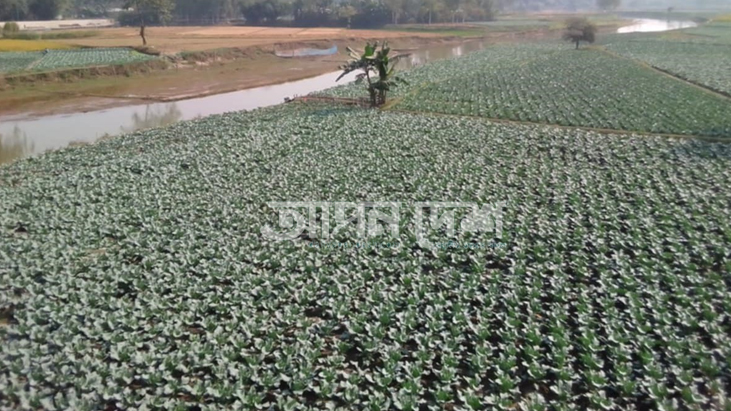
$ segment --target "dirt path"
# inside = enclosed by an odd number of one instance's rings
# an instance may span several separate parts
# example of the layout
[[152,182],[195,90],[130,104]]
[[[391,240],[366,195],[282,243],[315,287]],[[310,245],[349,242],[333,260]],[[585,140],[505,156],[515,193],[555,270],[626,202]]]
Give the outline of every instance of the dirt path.
[[567,130],[576,130],[589,131],[604,134],[608,134],[628,136],[654,136],[685,140],[700,140],[708,142],[725,143],[730,143],[728,138],[678,134],[660,133],[600,128],[581,126],[568,126],[545,122],[538,122],[514,120],[468,115],[455,114],[426,111],[405,110],[396,108],[386,108],[386,110],[398,113],[414,114],[435,116],[456,117],[479,119],[500,124],[506,124],[551,127]]
[[669,71],[653,65],[641,60],[630,58],[616,53],[604,47],[596,49],[615,58],[628,60],[640,65],[659,74],[687,84],[719,97],[726,99],[731,99],[731,94],[726,93],[703,84],[686,78]]

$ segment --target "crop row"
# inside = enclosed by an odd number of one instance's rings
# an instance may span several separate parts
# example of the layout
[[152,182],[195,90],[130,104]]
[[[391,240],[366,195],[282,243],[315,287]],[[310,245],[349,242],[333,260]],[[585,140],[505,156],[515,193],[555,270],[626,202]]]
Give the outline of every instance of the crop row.
[[[407,72],[404,77],[411,85],[399,88],[392,96],[403,98],[392,108],[411,111],[444,113],[575,126],[635,131],[727,137],[731,136],[731,105],[728,100],[655,72],[634,62],[594,50],[572,50],[564,45],[548,44],[498,46],[475,52],[461,58],[436,62]],[[350,85],[325,92],[332,95],[353,96],[363,93],[362,87]],[[705,72],[712,76],[715,69],[721,79],[727,69],[710,66]]]
[[[248,113],[228,114],[139,133],[0,167],[0,262],[5,270],[0,277],[0,388],[2,409],[339,409],[344,410],[597,409],[613,406],[617,409],[721,409],[728,404],[731,349],[731,293],[728,288],[731,190],[731,148],[725,145],[647,137],[617,136],[539,126],[504,126],[477,119],[290,105]],[[433,238],[464,243],[502,241],[506,246],[490,250],[461,247],[430,251],[416,244],[405,214],[399,238],[375,237],[402,245],[398,248],[316,248],[318,231],[293,241],[273,242],[262,236],[262,229],[278,220],[268,201],[399,201],[406,205],[419,201],[505,202],[502,238],[489,233],[450,237],[433,230]],[[363,124],[379,124],[376,134]]]
[[124,48],[100,48],[96,49],[60,50],[48,50],[44,52],[18,52],[0,53],[0,72],[6,73],[31,70],[36,71],[47,71],[67,68],[124,64],[154,59],[155,57],[143,54],[133,50]]
[[620,41],[609,44],[608,49],[623,56],[642,61],[673,74],[724,93],[731,95],[731,45],[701,44],[676,41]]
[[38,52],[0,52],[0,73],[8,73],[26,70],[30,65],[41,57],[42,53]]
[[155,57],[137,52],[133,50],[124,48],[108,48],[104,49],[57,50],[49,50],[38,62],[34,64],[33,69],[41,71],[54,70],[62,68],[111,65],[124,64],[154,59]]
[[491,64],[493,53],[511,53],[510,48],[497,48],[452,61],[453,66],[466,65],[471,69],[457,69],[458,74],[467,71],[473,74],[453,75],[449,67],[444,67],[443,80],[422,86],[415,92],[409,94],[394,107],[399,109],[490,117],[495,118],[622,130],[717,136],[731,136],[731,104],[725,99],[713,96],[696,88],[652,72],[634,63],[593,51],[565,51],[537,57],[528,61],[517,61],[506,64]]
[[683,30],[683,33],[694,37],[690,40],[694,42],[713,43],[731,45],[731,22],[715,22],[710,24],[706,24],[692,29]]

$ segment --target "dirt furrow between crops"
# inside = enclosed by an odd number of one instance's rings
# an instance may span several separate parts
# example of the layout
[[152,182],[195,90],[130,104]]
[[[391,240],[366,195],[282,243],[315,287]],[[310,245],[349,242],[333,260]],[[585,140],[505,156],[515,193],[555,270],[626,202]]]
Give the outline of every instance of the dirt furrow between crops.
[[643,67],[665,76],[687,84],[719,97],[729,100],[731,100],[731,94],[714,89],[708,86],[683,77],[671,72],[653,65],[641,60],[632,59],[613,52],[603,47],[594,49],[616,58],[627,60],[637,63]]
[[608,134],[628,136],[655,136],[679,139],[694,139],[708,142],[727,143],[731,142],[726,138],[714,137],[695,135],[687,135],[664,133],[654,133],[648,132],[598,128],[582,126],[568,126],[551,123],[512,120],[497,118],[469,115],[463,115],[426,111],[406,110],[395,108],[386,108],[387,111],[397,112],[409,114],[441,116],[452,117],[458,117],[476,119],[480,119],[502,124],[528,125],[535,126],[548,126],[568,130],[575,130],[590,131],[604,134]]

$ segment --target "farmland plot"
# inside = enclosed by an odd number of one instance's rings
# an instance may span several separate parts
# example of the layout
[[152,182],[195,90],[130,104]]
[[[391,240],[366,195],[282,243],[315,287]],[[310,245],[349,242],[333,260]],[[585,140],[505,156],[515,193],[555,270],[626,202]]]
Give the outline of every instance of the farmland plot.
[[140,53],[131,49],[121,48],[109,48],[105,49],[52,50],[45,52],[0,52],[0,73],[7,73],[25,71],[44,71],[91,66],[101,66],[131,63],[155,59],[156,57]]
[[[611,56],[595,50],[573,51],[564,44],[546,43],[520,45],[496,46],[456,59],[438,61],[406,72],[403,76],[409,82],[410,86],[401,86],[389,95],[398,99],[391,109],[453,114],[556,124],[621,130],[726,137],[731,137],[731,103],[727,100],[660,74],[631,61]],[[320,94],[345,97],[364,96],[363,86],[347,85],[328,90]]]
[[140,53],[131,49],[123,48],[109,48],[105,49],[56,50],[50,50],[39,62],[34,65],[33,69],[39,71],[55,70],[65,68],[92,66],[102,66],[124,64],[148,60],[155,59],[156,57]]
[[[613,405],[622,410],[658,408],[722,409],[728,405],[731,346],[729,273],[731,149],[725,145],[650,137],[616,136],[538,126],[504,126],[477,119],[292,105],[248,113],[227,114],[118,138],[87,147],[64,150],[0,168],[1,227],[0,324],[0,408],[87,410],[105,408],[293,409],[297,403],[311,409],[546,409],[598,409]],[[501,239],[489,232],[451,240],[468,243],[499,241],[505,246],[494,249],[458,247],[430,251],[415,245],[407,220],[397,241],[402,247],[324,248],[319,240],[272,242],[262,238],[261,228],[278,220],[268,201],[308,200],[347,201],[443,201],[506,202]],[[379,124],[379,133],[367,133],[362,124]]]
[[731,45],[689,43],[677,41],[621,41],[608,44],[608,49],[623,56],[642,61],[673,74],[724,93],[731,95]]
[[394,107],[398,109],[426,112],[435,112],[577,126],[634,131],[731,137],[731,102],[670,78],[657,74],[631,61],[619,59],[592,50],[576,51],[570,50],[556,51],[548,50],[530,59],[506,59],[503,54],[514,54],[510,47],[495,47],[466,57],[454,60],[439,67],[429,67],[431,82],[423,83]]
[[699,42],[714,43],[730,45],[731,47],[731,22],[715,22],[710,24],[706,24],[692,29],[683,30],[683,32],[696,37],[691,41]]
[[29,67],[34,62],[41,58],[42,54],[39,52],[0,52],[0,73],[6,73],[22,71]]

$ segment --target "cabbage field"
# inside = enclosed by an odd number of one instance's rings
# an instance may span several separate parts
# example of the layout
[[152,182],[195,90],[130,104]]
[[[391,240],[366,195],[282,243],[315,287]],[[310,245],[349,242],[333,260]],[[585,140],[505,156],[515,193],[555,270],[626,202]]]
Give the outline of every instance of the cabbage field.
[[61,69],[94,66],[103,66],[125,64],[155,59],[156,57],[140,53],[134,50],[126,48],[91,48],[89,49],[63,50],[49,50],[45,53],[41,52],[0,53],[0,72],[4,73],[24,71],[49,71]]
[[26,69],[34,62],[38,60],[42,56],[42,52],[0,52],[0,73],[5,73],[21,71]]
[[[565,44],[534,44],[496,46],[456,59],[439,61],[407,72],[403,77],[412,85],[400,88],[393,96],[400,98],[390,109],[473,116],[563,125],[645,132],[731,137],[731,102],[693,86],[657,73],[630,60],[615,57],[597,50],[573,50]],[[349,85],[328,91],[324,94],[344,96],[363,95],[362,86]],[[725,78],[727,69],[708,65],[705,73],[717,73],[719,79]],[[729,59],[725,55],[716,60]]]
[[709,24],[705,24],[695,28],[688,29],[681,31],[686,35],[691,36],[690,42],[710,43],[725,44],[731,46],[731,22],[727,21],[722,22],[714,22]]
[[[731,44],[703,44],[678,41],[617,41],[608,45],[608,49],[623,56],[642,61],[665,71],[718,91],[731,95]],[[731,25],[728,30],[731,32]]]
[[[731,225],[731,145],[651,136],[614,135],[541,126],[499,125],[483,119],[292,104],[258,111],[215,116],[52,153],[0,167],[0,339],[0,409],[413,410],[728,409],[731,378],[731,292],[729,288]],[[465,243],[501,241],[505,247],[424,249],[414,242],[406,217],[396,248],[321,248],[311,237],[275,243],[262,236],[263,227],[278,220],[266,202],[304,200],[341,201],[444,201],[505,202],[502,239],[486,233],[452,240]],[[455,94],[460,107],[470,107],[467,93]],[[537,108],[547,100],[540,93],[534,96]],[[486,84],[471,99],[485,98]],[[592,61],[591,53],[572,53]]]

